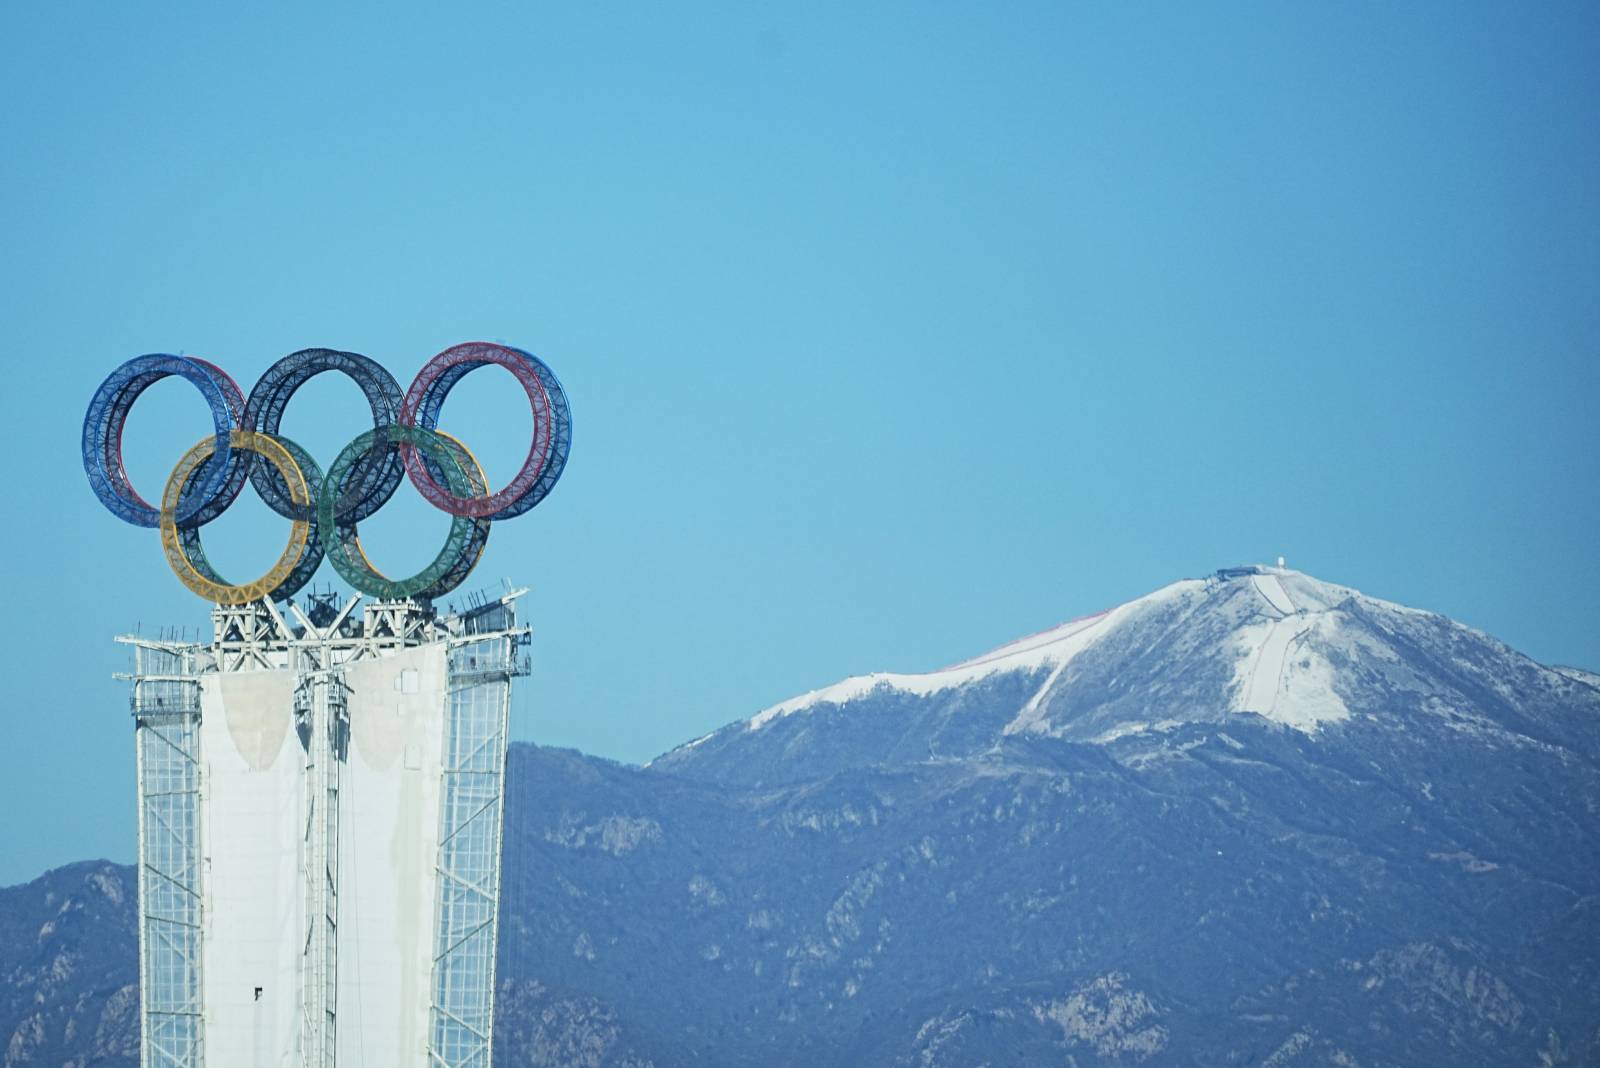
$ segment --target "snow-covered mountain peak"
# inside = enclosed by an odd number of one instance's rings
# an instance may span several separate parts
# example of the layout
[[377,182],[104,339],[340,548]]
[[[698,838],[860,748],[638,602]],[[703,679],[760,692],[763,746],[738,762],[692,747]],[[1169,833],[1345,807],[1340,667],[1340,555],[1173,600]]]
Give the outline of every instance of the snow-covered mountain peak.
[[1124,604],[1018,639],[958,664],[926,673],[877,673],[849,678],[767,708],[748,721],[748,730],[760,730],[781,717],[823,705],[842,705],[882,689],[925,696],[958,688],[996,674],[1048,670],[1048,678],[1005,730],[1009,733],[1051,730],[1043,711],[1048,696],[1076,657],[1120,632],[1165,615],[1192,616],[1212,602],[1235,635],[1230,657],[1234,667],[1235,711],[1250,711],[1300,729],[1315,729],[1320,723],[1345,719],[1349,713],[1331,689],[1325,664],[1304,660],[1296,668],[1288,655],[1315,626],[1330,635],[1337,624],[1322,618],[1359,593],[1288,569],[1248,566],[1223,569],[1207,580],[1184,579]]
[[659,766],[750,761],[776,768],[801,758],[832,764],[969,757],[990,752],[1010,738],[1042,737],[1160,753],[1172,732],[1188,725],[1266,724],[1317,739],[1361,723],[1381,730],[1444,731],[1512,745],[1571,745],[1600,754],[1600,690],[1584,672],[1547,669],[1487,635],[1434,613],[1394,604],[1290,569],[1252,565],[1221,569],[1207,578],[1182,580],[1113,608],[1011,642],[954,665],[924,673],[877,673],[852,677],[775,705],[659,758]]
[[1079,618],[1006,644],[971,659],[927,673],[876,673],[852,677],[769,707],[748,720],[748,729],[759,730],[778,718],[823,704],[843,704],[882,688],[925,696],[960,687],[992,675],[1005,672],[1027,671],[1064,664],[1130,616],[1203,583],[1185,579],[1136,600],[1104,611]]

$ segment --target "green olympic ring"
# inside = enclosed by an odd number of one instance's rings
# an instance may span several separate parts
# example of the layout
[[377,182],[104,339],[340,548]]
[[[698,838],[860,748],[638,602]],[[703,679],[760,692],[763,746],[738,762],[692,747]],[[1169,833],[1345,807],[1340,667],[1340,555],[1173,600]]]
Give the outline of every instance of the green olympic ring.
[[356,589],[382,599],[431,599],[461,583],[481,559],[491,522],[454,514],[445,543],[432,563],[408,579],[390,579],[373,566],[361,547],[353,524],[336,523],[335,510],[340,488],[361,456],[389,444],[413,447],[444,471],[451,494],[464,499],[488,496],[488,482],[479,464],[466,447],[448,435],[421,427],[395,424],[367,430],[342,450],[327,473],[317,500],[317,529],[323,535],[327,558],[335,571]]

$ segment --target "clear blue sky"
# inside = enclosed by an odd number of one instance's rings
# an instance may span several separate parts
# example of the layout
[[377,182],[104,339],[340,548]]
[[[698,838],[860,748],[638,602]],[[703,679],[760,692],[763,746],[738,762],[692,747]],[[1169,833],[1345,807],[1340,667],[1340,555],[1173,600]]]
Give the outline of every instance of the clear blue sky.
[[[1541,660],[1600,667],[1600,200],[1600,9],[1591,4],[919,5],[312,5],[59,5],[0,5],[4,351],[8,740],[0,756],[1,884],[79,857],[133,855],[133,760],[119,632],[209,619],[166,569],[155,533],[122,525],[92,498],[79,466],[79,420],[95,384],[122,359],[151,350],[205,355],[248,385],[283,353],[318,344],[369,353],[407,383],[426,357],[462,339],[504,340],[541,354],[568,386],[577,432],[565,479],[540,509],[496,529],[478,577],[530,584],[537,675],[518,691],[516,736],[634,761],[850,672],[928,669],[1220,565],[1287,554],[1291,566],[1476,624]],[[193,393],[170,381],[151,390],[129,424],[129,466],[148,496],[207,424]],[[444,414],[503,481],[525,446],[528,418],[498,370],[471,376]],[[284,429],[327,461],[363,424],[355,386],[317,379],[291,407]],[[375,559],[394,572],[425,562],[446,525],[407,489],[367,533]],[[214,559],[238,576],[264,570],[286,531],[248,494],[207,536]]]

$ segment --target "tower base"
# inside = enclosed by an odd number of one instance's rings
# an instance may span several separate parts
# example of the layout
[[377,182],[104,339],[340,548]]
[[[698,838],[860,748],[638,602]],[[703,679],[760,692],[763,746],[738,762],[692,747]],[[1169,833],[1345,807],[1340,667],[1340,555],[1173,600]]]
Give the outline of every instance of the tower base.
[[330,1068],[338,1062],[488,1068],[491,1058],[505,758],[512,678],[527,674],[529,629],[515,624],[516,591],[443,616],[417,601],[339,603],[313,595],[308,604],[216,606],[211,643],[124,636],[135,652],[132,699],[138,766],[142,1068],[295,1064]]

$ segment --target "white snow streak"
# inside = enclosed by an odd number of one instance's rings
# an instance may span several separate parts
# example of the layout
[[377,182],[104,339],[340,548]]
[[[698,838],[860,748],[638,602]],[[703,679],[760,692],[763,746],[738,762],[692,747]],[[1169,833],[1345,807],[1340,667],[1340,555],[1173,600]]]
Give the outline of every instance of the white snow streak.
[[1284,663],[1291,641],[1305,632],[1304,621],[1296,616],[1288,616],[1267,624],[1259,625],[1240,633],[1258,632],[1265,627],[1265,637],[1256,650],[1254,656],[1240,662],[1251,665],[1242,673],[1241,702],[1238,710],[1258,713],[1270,718],[1282,687]]
[[[1201,583],[1195,580],[1184,580],[1098,615],[1073,620],[1058,627],[1007,644],[978,657],[938,671],[921,674],[876,673],[852,677],[825,688],[818,689],[766,709],[748,721],[749,730],[758,730],[777,719],[819,704],[841,704],[866,695],[881,687],[921,696],[925,696],[964,685],[995,674],[1050,665],[1059,673],[1059,667],[1099,640],[1129,614],[1165,600]],[[1007,729],[1007,733],[1022,728],[1023,717],[1038,711],[1038,694]]]
[[1280,618],[1240,628],[1237,634],[1240,656],[1235,666],[1236,710],[1254,713],[1310,734],[1323,723],[1347,720],[1351,713],[1334,689],[1334,668],[1304,640],[1314,634],[1324,640],[1338,635],[1337,615],[1322,600],[1308,610],[1297,607],[1276,575],[1254,576],[1256,590]]
[[1259,574],[1252,577],[1252,583],[1259,594],[1281,615],[1286,616],[1294,614],[1297,610],[1292,600],[1275,574]]

